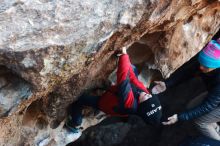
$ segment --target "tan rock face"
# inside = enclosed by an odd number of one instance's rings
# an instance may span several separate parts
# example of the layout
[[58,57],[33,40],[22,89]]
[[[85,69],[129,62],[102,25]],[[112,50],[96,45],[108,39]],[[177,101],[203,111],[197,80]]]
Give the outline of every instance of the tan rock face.
[[[74,0],[64,1],[60,0],[56,1],[52,0],[13,0],[9,1],[3,0],[0,5],[0,65],[9,69],[9,73],[15,74],[20,81],[18,86],[11,86],[10,88],[5,86],[8,82],[6,75],[2,75],[0,79],[0,94],[9,90],[11,94],[5,94],[1,97],[8,102],[7,107],[7,111],[4,106],[0,106],[0,113],[10,113],[10,116],[4,118],[4,121],[10,121],[11,127],[15,128],[14,134],[16,135],[11,143],[19,143],[54,145],[59,145],[60,141],[56,139],[53,132],[46,132],[56,130],[60,122],[66,117],[66,107],[73,101],[85,90],[94,87],[101,86],[107,82],[107,78],[116,66],[116,57],[113,55],[116,50],[125,45],[132,44],[129,50],[132,62],[141,68],[145,67],[159,70],[165,78],[186,61],[198,52],[211,38],[218,30],[220,26],[220,2],[216,0],[212,1],[206,0],[156,0],[152,1],[138,0],[139,1],[130,0],[124,1],[120,0],[88,1]],[[4,132],[0,138],[0,143],[8,144],[8,132]],[[14,105],[15,100],[7,100],[9,95],[18,102]],[[35,128],[27,125],[36,125]],[[39,102],[37,108],[35,102]],[[5,69],[0,69],[0,73]],[[21,92],[24,88],[26,92]],[[58,129],[62,132],[62,127]],[[32,135],[28,138],[27,139],[27,135]],[[10,83],[14,85],[12,80]]]
[[47,88],[54,85],[57,80],[53,78],[63,78],[62,81],[64,81],[80,71],[86,60],[85,57],[96,53],[102,43],[110,37],[115,32],[124,25],[128,25],[134,27],[138,22],[140,20],[146,6],[146,2],[142,0],[138,1],[132,1],[132,0],[125,2],[115,0],[111,2],[107,0],[98,3],[94,0],[85,2],[79,0],[71,1],[44,1],[40,0],[36,1],[20,1],[14,0],[9,2],[3,1],[0,6],[2,8],[0,16],[1,20],[1,24],[0,29],[2,30],[0,44],[0,48],[2,55],[7,55],[1,58],[1,64],[11,61],[17,62],[14,64],[8,64],[7,67],[12,68],[19,74],[33,84],[38,88]]

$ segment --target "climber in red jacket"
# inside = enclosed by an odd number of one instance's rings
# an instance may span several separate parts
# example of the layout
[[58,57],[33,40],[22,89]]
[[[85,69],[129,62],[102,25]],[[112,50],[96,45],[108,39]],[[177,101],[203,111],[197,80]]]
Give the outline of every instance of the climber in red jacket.
[[146,123],[159,125],[162,114],[162,108],[158,99],[156,95],[152,96],[149,92],[144,86],[137,78],[137,73],[136,69],[130,62],[129,56],[127,54],[125,46],[121,52],[119,59],[117,74],[117,84],[111,87],[101,96],[82,95],[79,100],[71,104],[68,111],[70,115],[66,123],[67,127],[71,128],[72,131],[77,131],[76,126],[81,125],[82,121],[82,112],[83,106],[90,106],[94,108],[98,109],[110,115],[115,116],[126,116],[130,114],[134,114],[138,115],[143,118]]

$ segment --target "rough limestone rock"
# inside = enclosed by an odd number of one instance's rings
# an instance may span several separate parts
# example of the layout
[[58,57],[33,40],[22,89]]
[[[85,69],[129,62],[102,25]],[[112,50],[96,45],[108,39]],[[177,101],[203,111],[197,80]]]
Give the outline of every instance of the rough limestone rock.
[[[0,73],[0,104],[0,127],[1,131],[0,138],[0,145],[65,145],[68,140],[64,141],[54,138],[64,129],[59,128],[63,122],[66,116],[66,109],[69,104],[77,99],[80,94],[92,88],[106,86],[108,83],[107,79],[116,67],[117,59],[114,54],[116,50],[124,46],[130,45],[129,52],[132,62],[149,75],[158,77],[158,71],[166,77],[205,46],[205,45],[220,28],[220,2],[217,0],[135,0],[104,0],[100,1],[94,0],[55,0],[2,0],[0,3]],[[147,86],[152,79],[147,79],[146,84]],[[1,73],[7,71],[6,75]],[[97,122],[103,118],[98,118]]]
[[28,99],[32,94],[30,86],[27,82],[25,82],[21,79],[15,75],[10,73],[7,69],[3,68],[1,68],[6,70],[2,72],[0,74],[0,113],[0,117],[2,117],[6,116],[11,113],[13,113],[16,108],[17,105],[24,100]]
[[124,25],[128,25],[134,27],[140,20],[148,3],[142,0],[138,1],[134,1],[130,0],[126,2],[114,0],[114,1],[105,0],[97,3],[95,0],[89,1],[74,0],[70,1],[52,1],[54,0],[48,1],[41,0],[35,1],[21,1],[15,0],[10,2],[4,1],[0,4],[1,10],[1,24],[0,29],[2,30],[0,43],[1,57],[1,64],[5,64],[13,61],[17,64],[8,64],[6,67],[11,68],[21,76],[30,82],[38,88],[47,88],[54,85],[56,81],[65,81],[75,74],[79,72],[84,65],[87,57],[95,54],[101,47],[100,45],[114,34],[118,29]]

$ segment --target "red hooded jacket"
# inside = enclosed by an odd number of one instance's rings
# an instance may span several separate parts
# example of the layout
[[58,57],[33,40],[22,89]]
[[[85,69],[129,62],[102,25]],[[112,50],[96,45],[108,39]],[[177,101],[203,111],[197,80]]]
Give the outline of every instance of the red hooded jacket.
[[[131,65],[129,57],[127,54],[124,54],[120,56],[118,65],[117,76],[117,85],[113,86],[102,95],[99,101],[99,109],[106,113],[107,114],[115,116],[120,116],[129,114],[129,111],[135,111],[139,103],[139,93],[143,91],[147,93],[149,93],[149,92],[141,82],[136,77]],[[116,110],[118,109],[123,109],[121,110]],[[124,111],[125,112],[120,112],[120,111]]]

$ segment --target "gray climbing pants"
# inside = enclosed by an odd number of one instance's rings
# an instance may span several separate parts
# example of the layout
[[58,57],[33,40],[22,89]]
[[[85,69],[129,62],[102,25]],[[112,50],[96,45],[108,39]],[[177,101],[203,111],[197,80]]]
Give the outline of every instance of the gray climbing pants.
[[[194,122],[199,131],[204,135],[213,139],[218,140],[220,141],[220,135],[219,124],[218,126],[217,122],[220,122],[220,106],[218,107],[209,113],[206,114],[194,120]],[[198,105],[201,104],[204,99],[208,93],[206,92],[201,94],[195,98],[188,104],[187,108],[189,109]]]

